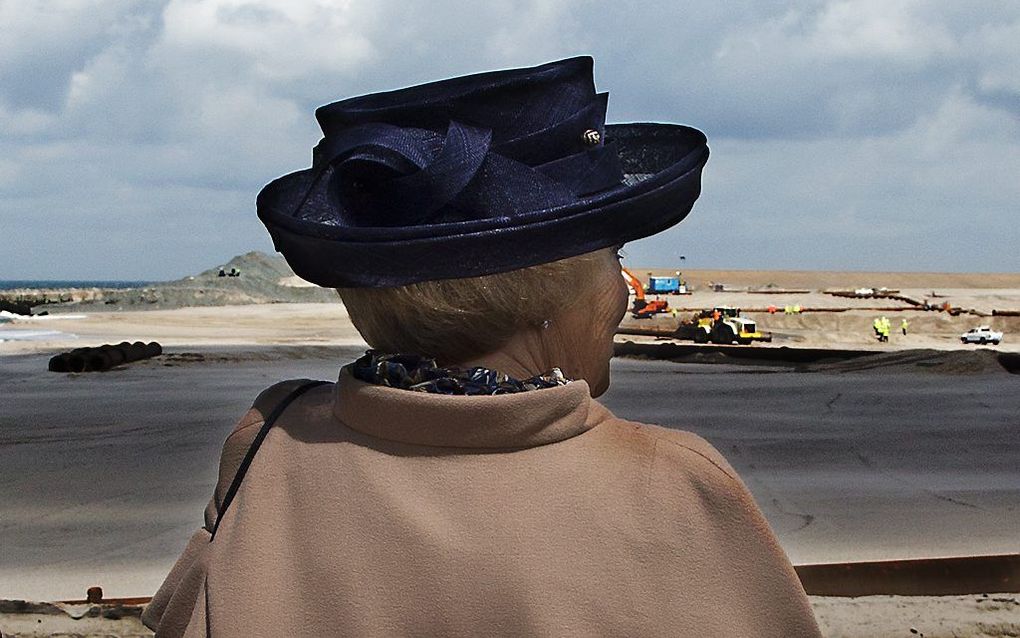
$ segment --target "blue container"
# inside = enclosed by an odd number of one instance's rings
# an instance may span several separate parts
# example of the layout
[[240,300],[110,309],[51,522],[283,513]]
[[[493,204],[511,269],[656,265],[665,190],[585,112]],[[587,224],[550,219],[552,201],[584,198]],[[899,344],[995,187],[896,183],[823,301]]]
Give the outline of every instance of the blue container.
[[649,278],[649,283],[646,291],[653,294],[678,293],[680,289],[679,277],[656,277],[654,276]]

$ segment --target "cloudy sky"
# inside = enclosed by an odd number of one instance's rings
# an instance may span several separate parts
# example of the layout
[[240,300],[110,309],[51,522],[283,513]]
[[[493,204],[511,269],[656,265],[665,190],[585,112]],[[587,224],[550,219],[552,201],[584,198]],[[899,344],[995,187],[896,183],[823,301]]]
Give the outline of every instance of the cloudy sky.
[[667,121],[691,124],[707,132],[713,154],[705,173],[704,194],[687,221],[660,235],[628,246],[628,262],[641,265],[701,267],[967,271],[1020,270],[1020,2],[962,1],[630,2],[554,0],[472,2],[385,0],[44,0],[0,0],[0,278],[162,279],[197,272],[250,249],[273,250],[254,212],[254,197],[262,185],[276,176],[306,167],[318,135],[313,108],[341,98],[475,71],[529,65],[582,53],[595,56],[597,85],[611,94],[609,121]]

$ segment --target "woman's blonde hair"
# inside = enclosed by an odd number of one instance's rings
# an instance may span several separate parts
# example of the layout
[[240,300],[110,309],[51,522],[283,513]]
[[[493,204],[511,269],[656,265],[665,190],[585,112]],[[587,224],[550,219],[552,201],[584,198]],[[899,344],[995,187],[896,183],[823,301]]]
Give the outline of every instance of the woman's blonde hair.
[[434,357],[442,365],[459,363],[498,350],[516,333],[541,326],[545,320],[551,320],[572,300],[586,297],[594,282],[593,271],[599,251],[508,272],[468,278],[429,281],[388,288],[341,288],[337,289],[354,325],[372,348],[391,353],[412,353]]

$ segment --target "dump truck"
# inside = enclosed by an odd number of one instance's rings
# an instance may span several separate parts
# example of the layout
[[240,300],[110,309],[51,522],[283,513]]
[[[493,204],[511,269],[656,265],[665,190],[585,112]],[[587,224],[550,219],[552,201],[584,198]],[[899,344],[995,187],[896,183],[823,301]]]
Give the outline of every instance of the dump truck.
[[771,342],[772,338],[771,334],[758,331],[755,321],[742,316],[738,308],[721,306],[708,310],[704,310],[681,322],[672,336],[677,339],[692,340],[697,343],[731,344],[735,342],[744,345],[757,341]]

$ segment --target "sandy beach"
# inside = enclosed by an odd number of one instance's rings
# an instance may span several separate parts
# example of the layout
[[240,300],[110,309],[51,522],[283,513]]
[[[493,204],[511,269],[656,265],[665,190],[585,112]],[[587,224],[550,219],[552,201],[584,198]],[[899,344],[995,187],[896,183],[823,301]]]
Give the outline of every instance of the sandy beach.
[[364,345],[363,341],[349,320],[345,308],[339,301],[335,303],[289,303],[236,305],[182,308],[167,310],[92,312],[66,319],[57,314],[38,320],[15,321],[1,326],[9,330],[45,330],[59,333],[41,339],[0,341],[0,354],[21,354],[68,349],[124,341],[156,341],[168,347],[201,346],[332,345]]
[[[15,339],[0,341],[0,355],[55,351],[127,340],[157,341],[166,346],[363,345],[363,340],[351,324],[341,302],[328,303],[288,303],[217,306],[163,310],[74,313],[67,320],[56,314],[39,320],[18,320],[0,325],[10,338],[16,330],[57,333],[25,340]],[[945,313],[923,313],[912,310],[887,311],[851,310],[844,312],[805,312],[795,315],[743,312],[756,321],[761,329],[773,333],[772,344],[755,344],[751,347],[798,347],[870,349],[877,352],[925,348],[945,350],[961,349],[960,334],[977,325],[987,325],[1006,334],[1005,340],[994,348],[999,351],[1020,352],[1020,317],[979,317],[971,315],[950,316]],[[635,319],[628,315],[621,324],[621,329],[655,330],[667,335],[675,330],[680,318],[690,315],[693,309],[720,306],[748,307],[749,294],[740,293],[700,293],[682,296],[664,296],[672,307],[682,308],[678,319],[666,313],[647,319]],[[872,331],[873,318],[886,314],[896,327],[889,343],[877,343]],[[818,305],[851,302],[820,294],[813,300],[803,300]],[[901,318],[907,318],[910,325],[907,336],[898,331]],[[1016,305],[1020,307],[1020,290],[1016,291]],[[619,340],[640,338],[620,336]]]
[[[962,333],[981,324],[1006,333],[996,350],[1020,352],[1020,316],[1003,316],[995,313],[1020,313],[1020,275],[1013,273],[882,273],[855,272],[694,270],[682,274],[694,293],[686,295],[647,295],[649,299],[665,299],[671,311],[644,319],[624,318],[620,328],[671,333],[679,322],[697,311],[724,305],[739,308],[763,330],[773,333],[772,344],[755,343],[753,347],[803,347],[871,349],[878,351],[925,348],[958,350]],[[47,309],[51,316],[0,323],[0,355],[48,351],[127,340],[157,341],[168,346],[207,345],[357,345],[362,342],[334,293],[306,286],[277,258],[251,252],[227,262],[246,273],[243,278],[217,278],[215,268],[181,280],[133,291],[63,290],[50,295],[72,302],[36,307],[36,313]],[[947,305],[954,311],[926,310],[901,299],[836,297],[831,292],[884,287],[900,297],[935,307]],[[877,343],[871,325],[878,316],[887,316],[894,326],[890,343]],[[647,274],[670,275],[671,271],[635,267],[632,271],[647,282]],[[20,341],[13,330],[59,333]],[[786,306],[801,308],[798,314],[783,314]],[[907,336],[899,330],[904,319],[909,323]],[[712,291],[712,284],[722,285],[721,292]]]

